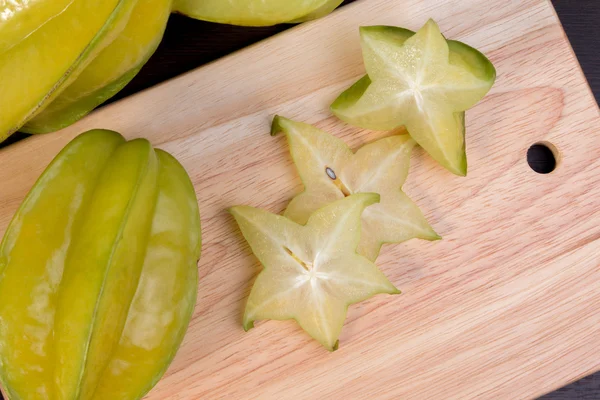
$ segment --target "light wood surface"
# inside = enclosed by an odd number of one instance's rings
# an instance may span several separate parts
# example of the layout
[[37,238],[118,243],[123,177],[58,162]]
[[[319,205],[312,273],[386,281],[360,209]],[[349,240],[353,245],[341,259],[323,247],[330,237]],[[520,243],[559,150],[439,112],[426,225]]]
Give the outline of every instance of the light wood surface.
[[[147,398],[157,399],[530,399],[600,369],[600,113],[550,3],[545,0],[362,0],[322,20],[306,24],[205,67],[103,109],[62,132],[29,139],[0,151],[0,234],[42,169],[73,136],[89,128],[110,128],[132,138],[142,136],[175,155],[189,171],[197,191],[202,214],[204,244],[196,312],[183,345],[169,371]],[[411,174],[405,188],[423,210],[444,240],[432,243],[416,240],[385,248],[377,264],[404,293],[401,297],[380,296],[351,308],[337,351],[329,354],[291,322],[267,321],[245,334],[241,327],[241,313],[259,266],[225,208],[242,203],[279,212],[302,187],[289,157],[285,137],[269,137],[269,123],[274,113],[312,123],[344,138],[355,148],[386,133],[368,132],[347,126],[330,115],[328,105],[339,92],[364,73],[358,39],[358,25],[388,24],[417,29],[431,16],[449,38],[461,40],[484,51],[498,68],[498,81],[488,96],[467,114],[468,178],[450,175],[419,150],[413,154]],[[534,173],[525,162],[528,146],[541,141],[552,143],[561,155],[558,169],[547,176]]]

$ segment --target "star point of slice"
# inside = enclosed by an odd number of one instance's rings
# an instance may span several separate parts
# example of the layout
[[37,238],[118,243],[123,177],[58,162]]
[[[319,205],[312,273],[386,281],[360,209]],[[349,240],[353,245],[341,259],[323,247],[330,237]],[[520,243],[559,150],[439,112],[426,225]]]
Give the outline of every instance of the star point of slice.
[[256,279],[248,299],[243,319],[244,330],[252,329],[254,321],[267,319],[280,320],[294,319],[310,335],[330,351],[335,351],[346,316],[348,306],[382,293],[395,294],[401,293],[373,263],[356,252],[361,230],[361,215],[364,209],[379,201],[379,195],[371,193],[360,193],[342,199],[322,207],[310,216],[306,225],[300,225],[285,217],[247,206],[237,206],[230,209],[251,249],[264,267]]
[[272,134],[281,131],[287,135],[291,154],[305,188],[304,192],[293,198],[283,215],[303,225],[313,212],[327,204],[355,193],[378,193],[382,199],[379,203],[367,208],[362,215],[362,233],[358,252],[373,261],[377,258],[382,245],[386,243],[398,243],[414,238],[429,240],[437,240],[441,237],[432,229],[419,209],[401,189],[408,175],[411,151],[416,142],[407,135],[398,135],[387,137],[365,145],[355,153],[340,139],[310,125],[276,116],[272,126]]
[[490,61],[480,52],[460,42],[446,40],[434,20],[430,20],[416,33],[405,29],[385,26],[362,27],[360,31],[364,63],[368,75],[339,96],[331,106],[333,113],[350,124],[369,129],[390,130],[404,126],[419,145],[425,149],[433,158],[453,173],[464,176],[467,171],[464,130],[464,112],[484,97],[495,81],[496,72]]

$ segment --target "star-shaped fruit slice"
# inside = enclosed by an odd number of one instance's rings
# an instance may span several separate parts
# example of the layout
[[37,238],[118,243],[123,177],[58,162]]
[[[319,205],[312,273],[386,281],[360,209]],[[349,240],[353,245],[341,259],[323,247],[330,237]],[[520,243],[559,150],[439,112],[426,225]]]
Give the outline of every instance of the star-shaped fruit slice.
[[329,204],[312,214],[305,225],[298,224],[285,217],[247,206],[237,206],[230,209],[250,247],[264,268],[258,276],[250,293],[243,319],[244,330],[248,330],[253,327],[254,321],[267,319],[280,320],[294,319],[310,335],[330,351],[335,351],[346,316],[348,306],[382,293],[395,294],[400,293],[378,268],[370,261],[356,252],[361,232],[361,215],[364,209],[379,200],[379,195],[371,193],[359,193]]
[[433,20],[429,20],[417,33],[396,27],[378,26],[360,28],[364,62],[368,76],[363,78],[339,97],[332,105],[332,111],[341,119],[353,125],[374,130],[391,130],[404,125],[409,133],[433,158],[450,171],[458,175],[466,175],[467,169],[464,132],[464,111],[474,106],[491,88],[495,80],[496,72],[492,64],[482,53],[460,42],[446,40]]
[[284,215],[297,223],[304,224],[313,212],[327,204],[355,193],[378,193],[381,198],[379,203],[367,208],[362,215],[362,232],[358,252],[374,262],[384,243],[398,243],[414,238],[429,240],[436,240],[440,238],[428,223],[420,210],[401,189],[408,175],[411,151],[416,142],[408,135],[398,135],[387,137],[365,145],[355,153],[340,139],[310,125],[297,122],[278,116],[273,120],[272,135],[282,131],[286,134],[290,147],[292,157],[305,187],[305,191],[293,199],[288,206]]

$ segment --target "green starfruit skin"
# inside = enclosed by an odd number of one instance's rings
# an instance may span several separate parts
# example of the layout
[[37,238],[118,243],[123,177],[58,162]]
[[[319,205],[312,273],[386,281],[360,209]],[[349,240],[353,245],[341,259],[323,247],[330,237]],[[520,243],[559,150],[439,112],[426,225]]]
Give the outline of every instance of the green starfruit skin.
[[[462,42],[455,40],[446,40],[450,51],[449,53],[450,63],[461,67],[469,71],[479,78],[486,81],[493,82],[496,78],[496,71],[493,65],[485,55],[476,49]],[[371,31],[378,31],[395,38],[399,46],[416,33],[411,30],[399,27],[382,25],[380,26],[371,26],[367,28]],[[355,96],[363,94],[370,82],[367,75],[355,83],[354,92]],[[345,97],[348,102],[348,92],[342,97],[343,93],[336,101],[342,102]]]
[[[471,72],[480,79],[488,81],[494,81],[496,77],[496,71],[493,65],[482,53],[470,46],[462,42],[454,40],[447,40],[449,51],[450,63],[462,67]],[[345,91],[340,94],[332,104],[331,108],[334,112],[338,109],[347,107],[358,100],[368,88],[371,83],[369,76],[365,75]],[[372,30],[379,30],[395,38],[400,45],[416,33],[415,32],[404,28],[389,26],[374,26],[368,28]],[[464,112],[457,113],[457,118],[464,121]]]
[[148,141],[140,139],[127,142],[116,132],[97,130],[82,134],[65,147],[37,181],[10,223],[0,247],[0,382],[8,399],[58,399],[62,400],[139,399],[158,381],[172,360],[183,338],[194,308],[197,290],[197,261],[200,255],[201,235],[199,214],[194,189],[185,170],[173,157],[159,150],[154,150]]

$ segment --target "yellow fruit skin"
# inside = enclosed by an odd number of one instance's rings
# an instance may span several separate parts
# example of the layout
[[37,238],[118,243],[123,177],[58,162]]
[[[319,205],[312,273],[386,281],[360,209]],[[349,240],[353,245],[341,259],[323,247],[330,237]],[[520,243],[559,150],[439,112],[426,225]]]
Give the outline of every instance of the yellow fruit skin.
[[97,130],[80,135],[62,151],[39,179],[10,224],[0,248],[0,377],[3,388],[9,399],[139,399],[162,377],[180,344],[192,314],[197,288],[197,261],[200,255],[200,221],[194,190],[185,171],[173,157],[161,151],[155,151],[147,141],[139,139],[127,143],[118,133]]
[[55,323],[55,375],[59,399],[90,398],[98,383],[100,375],[107,365],[122,332],[130,302],[135,292],[145,253],[136,249],[144,248],[148,239],[157,193],[157,163],[155,152],[146,140],[137,140],[119,146],[104,169],[96,186],[94,196],[87,206],[86,214],[78,235],[69,248],[59,295]]
[[30,133],[47,133],[61,129],[75,122],[117,93],[134,78],[156,49],[162,37],[170,11],[209,21],[251,26],[263,26],[289,22],[297,23],[323,17],[341,4],[342,0],[236,0],[229,2],[218,0],[120,0],[89,1],[82,0],[13,0],[0,6],[0,143],[18,129]]
[[173,11],[198,19],[214,22],[246,26],[268,26],[300,19],[326,7],[333,0],[230,0],[226,1],[220,0],[174,0]]
[[335,10],[339,6],[343,3],[343,0],[328,0],[324,5],[310,13],[300,18],[299,18],[289,22],[294,23],[300,23],[317,19],[321,18],[327,15]]
[[151,389],[165,372],[182,340],[195,306],[198,281],[197,261],[200,257],[201,243],[200,219],[194,189],[185,170],[171,155],[160,150],[155,150],[160,164],[158,179],[159,191],[144,263],[138,288],[132,302],[120,342],[99,384],[94,399],[139,399]]
[[93,195],[95,183],[113,151],[125,141],[120,135],[104,131],[96,131],[81,136],[70,144],[59,154],[34,186],[15,215],[6,232],[0,248],[0,363],[2,370],[0,376],[5,393],[11,399],[48,399],[55,390],[52,368],[54,353],[53,334],[56,304],[67,250],[71,241],[77,236],[78,227],[86,207]]
[[61,13],[71,2],[71,0],[12,0],[0,2],[0,54],[21,42],[25,38]]
[[137,2],[125,27],[118,37],[103,50],[98,55],[64,91],[40,113],[26,124],[20,131],[31,133],[47,133],[59,130],[75,122],[86,115],[96,107],[112,97],[134,78],[156,49],[162,39],[171,9],[172,0],[145,0]]
[[66,88],[106,45],[112,42],[123,29],[137,0],[111,0],[97,1],[73,0],[63,11],[32,32],[0,55],[0,142],[38,113]]

